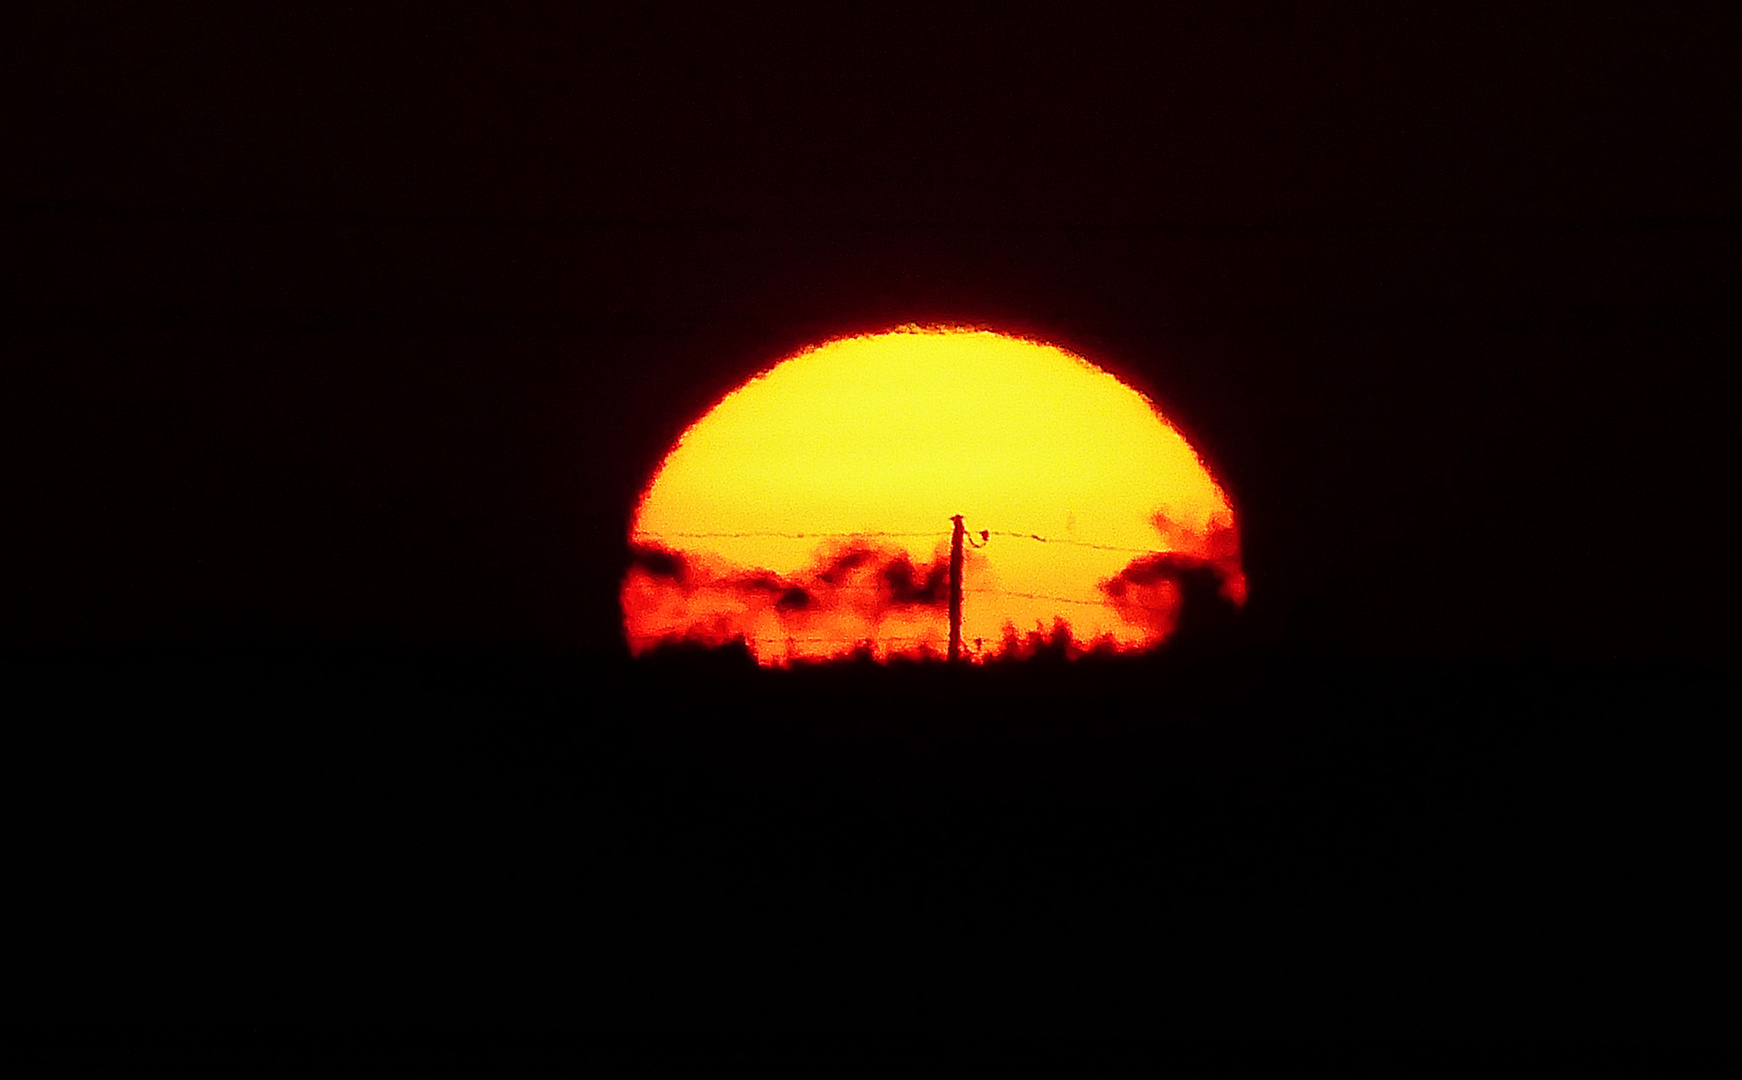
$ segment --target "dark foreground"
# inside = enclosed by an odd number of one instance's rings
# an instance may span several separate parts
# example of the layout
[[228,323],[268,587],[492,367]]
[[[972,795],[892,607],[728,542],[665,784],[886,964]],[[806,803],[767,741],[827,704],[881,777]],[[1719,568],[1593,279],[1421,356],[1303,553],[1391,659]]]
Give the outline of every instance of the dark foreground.
[[442,1062],[507,1067],[769,1064],[906,1064],[896,1047],[968,1046],[954,1062],[1122,1067],[1149,1054],[1212,1068],[1357,1047],[1380,1069],[1439,1055],[1470,1068],[1511,1053],[1660,1069],[1693,1062],[1725,1038],[1733,914],[1723,886],[1735,839],[1722,814],[1734,768],[1723,750],[1738,704],[1729,672],[1609,667],[1364,667],[1285,659],[1030,665],[998,671],[857,668],[770,674],[712,655],[591,664],[516,657],[186,656],[12,658],[8,730],[28,958],[21,967],[41,1061],[84,1066],[202,1054],[212,1063]]

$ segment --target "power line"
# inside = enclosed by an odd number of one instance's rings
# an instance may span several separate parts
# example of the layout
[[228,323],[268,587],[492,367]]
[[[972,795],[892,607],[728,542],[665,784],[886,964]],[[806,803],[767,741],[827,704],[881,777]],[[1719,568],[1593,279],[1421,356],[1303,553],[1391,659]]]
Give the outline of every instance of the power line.
[[976,588],[964,590],[970,593],[988,595],[998,595],[1045,601],[1050,601],[1091,606],[1101,606],[1109,601],[1104,600],[1076,599],[989,588]]
[[[733,635],[728,641],[741,640],[774,644],[825,644],[854,646],[867,645],[873,646],[896,643],[922,643],[943,644],[940,636],[880,636],[871,638],[805,637],[791,637],[775,634]],[[636,636],[642,643],[655,644],[687,640],[673,635],[647,634]]]
[[[953,662],[961,655],[962,594],[1007,596],[1043,602],[1091,607],[1135,608],[1161,615],[1174,614],[1174,608],[1158,608],[1122,597],[1086,599],[990,588],[963,589],[962,578],[965,530],[963,515],[952,517],[950,575],[948,659]],[[803,532],[750,530],[734,532],[633,533],[631,542],[688,539],[767,538],[800,540],[838,538],[900,537],[941,538],[942,531],[909,532],[882,530]],[[890,636],[873,635],[850,638],[802,638],[776,634],[740,634],[738,639],[769,648],[822,645],[850,648],[889,648],[905,642],[934,646],[935,637]],[[1148,556],[1170,554],[1160,549],[1128,547],[1004,530],[980,530],[983,539],[995,535],[1082,548]],[[883,592],[877,585],[787,582],[776,576],[775,581],[786,588],[797,588],[806,592],[842,590]],[[734,591],[751,583],[714,582]],[[657,643],[662,637],[652,636],[641,639]]]
[[[948,534],[942,531],[911,532],[882,530],[862,530],[849,532],[785,532],[767,531],[640,533],[634,539],[656,539],[776,538],[801,540],[808,539],[879,537],[941,537]],[[1161,549],[1129,547],[1005,530],[985,530],[987,534],[1098,550],[1141,555],[1166,555],[1174,552]],[[1089,599],[1065,597],[983,587],[964,589],[966,593],[1003,596],[1094,607],[1114,604],[1113,598]],[[823,582],[783,581],[785,585],[811,591],[830,592],[834,591],[883,592],[883,586]],[[1125,601],[1124,606],[1165,613],[1165,609]],[[719,582],[701,588],[716,587],[734,589],[742,586],[731,582]]]
[[990,595],[999,595],[1046,601],[1052,601],[1090,606],[1100,606],[1107,602],[1103,600],[1076,599],[989,588],[972,588],[964,591],[975,594]]
[[848,532],[776,532],[772,531],[637,533],[631,539],[692,539],[747,538],[816,539],[833,538],[884,537],[941,537],[950,535],[948,530],[917,532],[859,530]]
[[1034,540],[1040,542],[1135,554],[1171,554],[1168,550],[1137,548],[1102,544],[1059,537],[1047,537],[1031,533],[1023,533],[999,530],[986,530],[992,535]]
[[[985,587],[964,588],[965,593],[977,595],[994,595],[1095,607],[1112,605],[1116,602],[1110,598],[1095,599],[1073,598]],[[785,586],[800,589],[808,593],[826,594],[836,592],[877,593],[894,592],[884,585],[864,584],[838,584],[795,582]],[[729,592],[736,592],[753,586],[745,583],[717,582],[695,587],[695,592],[717,589]],[[1161,612],[1167,610],[1125,601],[1123,605]],[[933,600],[928,602],[896,605],[904,607],[925,607],[939,602]]]
[[[970,593],[1009,596],[1037,600],[1089,606],[1115,606],[1116,602],[1112,598],[1094,599],[1078,599],[990,588],[976,588],[964,590]],[[1172,609],[1157,608],[1149,605],[1137,604],[1127,601],[1122,606],[1139,608],[1160,613],[1165,613]]]
[[[800,532],[765,531],[636,533],[632,539],[703,539],[748,538],[810,539],[876,537],[916,538],[949,536],[949,531],[939,530],[910,532],[879,530],[859,530],[854,531]],[[1032,540],[1043,543],[1056,544],[1115,552],[1146,555],[1173,554],[1169,549],[1142,548],[1104,544],[1061,537],[1048,537],[1037,534],[1003,530],[984,530],[990,535]]]

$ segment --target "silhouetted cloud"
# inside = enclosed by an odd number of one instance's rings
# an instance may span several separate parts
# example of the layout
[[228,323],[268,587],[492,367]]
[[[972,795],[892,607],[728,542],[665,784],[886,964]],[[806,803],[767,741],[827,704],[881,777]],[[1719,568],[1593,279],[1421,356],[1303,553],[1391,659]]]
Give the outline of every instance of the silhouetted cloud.
[[900,605],[923,606],[945,606],[948,602],[948,583],[949,561],[947,556],[934,561],[923,570],[916,567],[904,551],[882,568],[882,578],[889,588],[892,601]]
[[1144,556],[1131,562],[1114,577],[1102,583],[1102,589],[1108,595],[1115,598],[1125,596],[1134,588],[1154,585],[1163,581],[1176,583],[1189,571],[1202,569],[1209,565],[1205,559],[1175,552]]
[[681,585],[688,580],[689,570],[687,561],[681,553],[654,545],[636,544],[631,546],[630,566],[632,571],[638,570],[651,577],[668,579]]
[[[820,547],[805,568],[787,574],[730,564],[704,553],[680,553],[656,546],[636,547],[623,590],[626,629],[635,652],[676,639],[717,645],[744,640],[773,662],[844,655],[873,641],[890,650],[918,655],[946,647],[950,551],[941,544],[930,560],[918,563],[908,551],[860,536]],[[1237,535],[1230,518],[1219,516],[1193,529],[1158,513],[1151,519],[1166,551],[1139,557],[1099,584],[1101,594],[1126,622],[1149,630],[1149,643],[1220,624],[1246,596]],[[1051,627],[1007,628],[999,641],[969,641],[968,653],[981,659],[1083,655],[1122,648],[1111,635],[1080,641],[1068,619],[1058,618]]]
[[[1243,579],[1232,578],[1239,573],[1238,563],[1174,552],[1140,556],[1099,586],[1124,618],[1166,634],[1169,651],[1201,651],[1232,639],[1235,609],[1244,599]],[[1238,593],[1229,587],[1233,580],[1241,581]]]
[[[846,646],[879,637],[884,618],[911,611],[943,611],[948,605],[949,554],[946,546],[921,565],[906,551],[856,538],[820,549],[808,567],[790,574],[732,566],[704,555],[684,555],[655,546],[635,547],[624,589],[624,606],[632,647],[639,649],[662,641],[685,640],[722,644],[735,640],[833,642]],[[947,628],[940,618],[934,630],[942,635]],[[898,633],[912,635],[911,625]]]
[[[1246,582],[1241,563],[1241,546],[1239,533],[1231,516],[1222,512],[1213,515],[1203,529],[1193,528],[1174,521],[1163,511],[1158,511],[1150,519],[1161,539],[1166,555],[1152,558],[1191,560],[1197,565],[1212,567],[1220,577],[1220,590],[1224,598],[1236,605],[1243,605],[1246,595]],[[1178,575],[1163,572],[1168,563],[1155,564],[1149,571],[1137,570],[1136,575],[1152,574],[1150,584],[1164,577]],[[1171,563],[1175,570],[1184,569],[1186,562]]]

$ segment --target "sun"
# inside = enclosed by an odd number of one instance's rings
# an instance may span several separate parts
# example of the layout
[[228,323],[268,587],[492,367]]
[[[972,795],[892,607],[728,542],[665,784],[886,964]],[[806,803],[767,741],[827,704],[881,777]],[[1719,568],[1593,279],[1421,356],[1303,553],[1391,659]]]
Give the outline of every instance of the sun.
[[631,563],[621,590],[626,639],[634,654],[677,639],[718,645],[741,639],[764,665],[859,654],[880,658],[942,655],[949,639],[949,558],[954,515],[963,516],[967,540],[961,579],[961,640],[969,660],[1020,651],[1039,634],[1068,639],[1069,650],[1150,648],[1167,639],[1179,614],[1182,574],[1214,573],[1226,598],[1243,603],[1245,586],[1231,502],[1190,445],[1144,396],[1079,356],[1049,344],[972,327],[905,328],[827,341],[784,360],[725,397],[678,439],[643,492],[630,527]]

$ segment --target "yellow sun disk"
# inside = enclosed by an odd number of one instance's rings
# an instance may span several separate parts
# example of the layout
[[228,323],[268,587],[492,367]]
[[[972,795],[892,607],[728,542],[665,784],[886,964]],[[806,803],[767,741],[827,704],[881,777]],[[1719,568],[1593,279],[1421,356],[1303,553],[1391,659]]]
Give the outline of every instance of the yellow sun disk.
[[[834,341],[789,359],[731,394],[686,432],[665,460],[637,509],[635,537],[783,575],[811,564],[818,544],[765,536],[677,538],[694,533],[927,533],[889,541],[928,561],[960,512],[969,526],[1133,549],[1168,548],[1155,515],[1198,533],[1229,514],[1227,499],[1183,438],[1160,418],[1147,400],[1108,374],[1057,348],[983,331],[900,331]],[[1063,615],[1081,640],[1107,632],[1131,644],[1148,632],[1122,619],[1097,586],[1132,560],[1131,553],[995,536],[974,562],[964,609],[964,638],[997,641],[1007,620],[1023,630]],[[1012,592],[1058,598],[1040,602]]]

